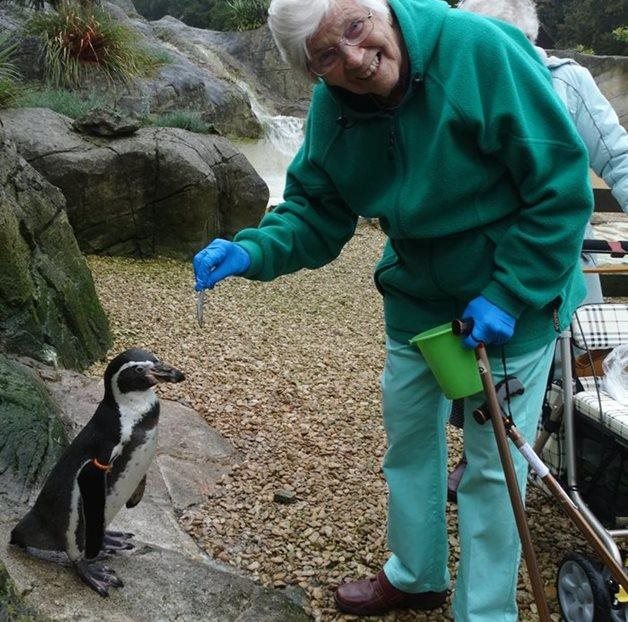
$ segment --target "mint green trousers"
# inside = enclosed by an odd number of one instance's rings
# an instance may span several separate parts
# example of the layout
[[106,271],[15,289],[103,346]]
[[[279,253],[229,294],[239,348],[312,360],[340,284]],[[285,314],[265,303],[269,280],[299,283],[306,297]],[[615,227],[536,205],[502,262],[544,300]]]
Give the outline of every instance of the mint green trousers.
[[[419,352],[412,346],[388,339],[386,364],[381,378],[384,422],[388,444],[383,467],[389,490],[388,545],[392,553],[384,568],[385,574],[392,584],[406,592],[442,591],[449,588],[448,553],[448,538],[445,513],[446,503],[447,454],[446,429],[451,403],[445,398]],[[482,393],[465,399],[464,447],[468,464],[457,492],[460,554],[452,611],[457,622],[517,622],[516,590],[521,546],[491,423],[479,425],[472,416],[472,410],[484,402],[484,397]],[[526,393],[511,400],[511,412],[518,429],[532,445],[541,408],[555,343],[523,355],[506,358],[506,372],[521,380]],[[527,465],[509,440],[521,490],[525,492]],[[500,357],[489,357],[495,383],[504,377],[503,365]]]

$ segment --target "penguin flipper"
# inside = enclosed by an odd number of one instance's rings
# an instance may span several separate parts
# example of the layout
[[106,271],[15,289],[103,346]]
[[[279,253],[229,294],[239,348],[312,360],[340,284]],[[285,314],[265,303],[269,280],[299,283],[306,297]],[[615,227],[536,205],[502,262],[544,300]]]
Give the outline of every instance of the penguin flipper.
[[144,475],[133,493],[126,503],[126,507],[129,508],[135,507],[141,500],[143,496],[145,490],[146,484],[146,475]]
[[79,489],[81,494],[85,528],[85,545],[84,554],[87,559],[94,559],[99,553],[102,546],[105,529],[105,511],[107,471],[100,466],[96,466],[93,460],[84,465],[78,476]]

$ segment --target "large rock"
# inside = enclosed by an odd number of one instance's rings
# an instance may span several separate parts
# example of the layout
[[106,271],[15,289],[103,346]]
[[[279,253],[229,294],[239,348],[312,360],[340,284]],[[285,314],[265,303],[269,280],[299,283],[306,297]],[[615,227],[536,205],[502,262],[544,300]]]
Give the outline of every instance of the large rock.
[[63,194],[17,154],[15,145],[6,138],[0,126],[0,267],[0,350],[28,355],[41,360],[55,361],[66,367],[81,369],[101,357],[106,352],[111,340],[107,319],[97,297],[91,274],[78,247],[66,214]]
[[242,227],[256,225],[263,214],[268,200],[268,188],[243,155],[236,150],[227,139],[170,128],[145,128],[130,136],[111,140],[78,134],[72,131],[70,119],[46,109],[15,109],[0,112],[0,119],[7,133],[16,143],[21,154],[50,182],[61,189],[67,201],[67,213],[80,247],[86,253],[141,256],[159,255],[189,258],[213,237],[230,237]]
[[190,27],[169,15],[159,20],[151,23],[155,35],[187,57],[194,65],[204,67],[215,75],[226,77],[235,75],[239,77],[242,87],[250,91],[273,111],[284,115],[303,116],[308,108],[313,83],[305,77],[292,69],[281,59],[270,32],[266,25],[255,30],[242,32],[220,32]]
[[58,406],[50,397],[42,381],[26,367],[0,353],[0,428],[2,432],[0,440],[0,487],[4,492],[13,487],[13,497],[28,499],[30,488],[40,483],[54,465],[67,445],[66,435],[58,418],[59,412]]
[[167,36],[158,35],[153,25],[136,12],[130,0],[106,2],[105,6],[116,18],[137,33],[137,40],[156,56],[170,59],[149,75],[136,77],[127,84],[113,89],[103,80],[86,85],[86,89],[100,93],[103,98],[122,110],[140,115],[158,115],[174,111],[187,110],[202,113],[204,119],[223,135],[232,138],[258,139],[263,135],[263,129],[252,107],[248,96],[232,73],[225,71],[223,64],[214,54],[208,54],[203,50],[195,54],[179,46]]

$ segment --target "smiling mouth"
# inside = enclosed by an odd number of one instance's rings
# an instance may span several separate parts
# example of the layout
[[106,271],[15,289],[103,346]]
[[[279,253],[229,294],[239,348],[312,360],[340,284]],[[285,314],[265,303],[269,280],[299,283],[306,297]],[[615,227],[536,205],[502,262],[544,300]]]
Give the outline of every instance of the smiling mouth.
[[371,78],[376,72],[379,67],[381,60],[381,52],[378,52],[367,69],[363,74],[357,76],[357,79],[362,80],[367,80]]

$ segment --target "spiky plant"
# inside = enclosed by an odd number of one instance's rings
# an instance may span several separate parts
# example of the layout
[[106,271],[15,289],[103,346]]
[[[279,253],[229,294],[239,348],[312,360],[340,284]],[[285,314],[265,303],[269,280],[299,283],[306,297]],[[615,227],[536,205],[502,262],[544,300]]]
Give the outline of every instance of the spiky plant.
[[266,22],[269,0],[227,0],[228,13],[229,17],[229,24],[232,29],[240,31],[251,30],[259,27]]
[[20,78],[20,75],[12,61],[14,57],[17,46],[17,44],[10,41],[11,33],[5,32],[0,35],[0,107],[5,107],[11,103],[18,93],[18,89],[17,84]]
[[59,5],[57,12],[39,13],[33,16],[26,26],[27,32],[41,38],[45,52],[45,65],[48,81],[55,86],[80,86],[89,73],[100,72],[111,80],[118,79],[126,81],[133,76],[142,74],[157,64],[154,58],[135,43],[133,31],[113,18],[108,12],[96,5],[62,1]]

